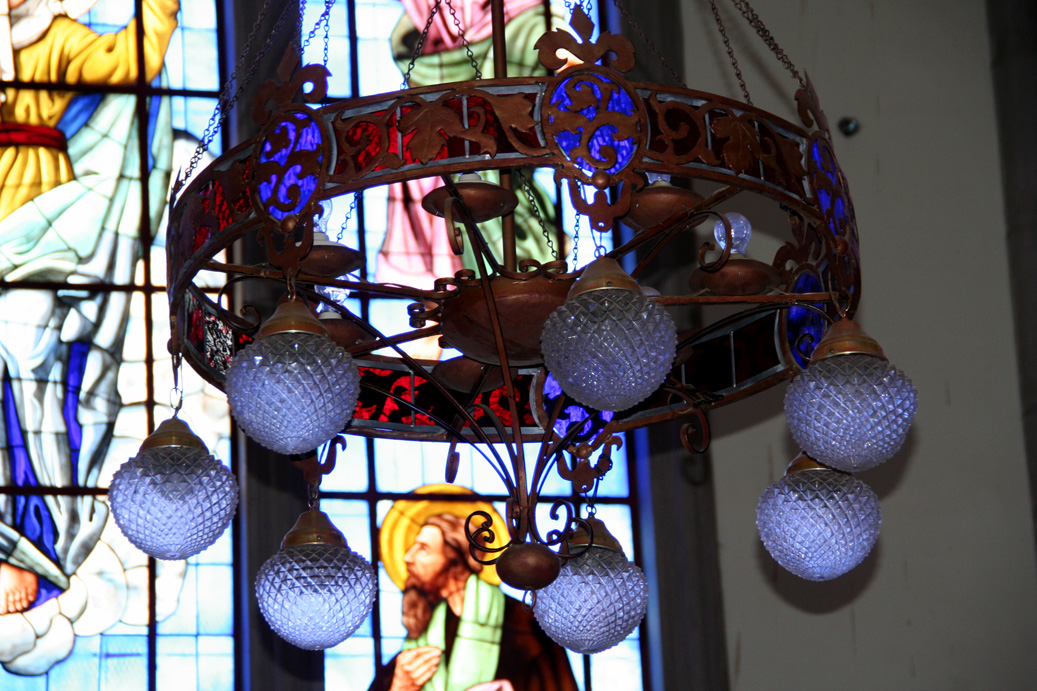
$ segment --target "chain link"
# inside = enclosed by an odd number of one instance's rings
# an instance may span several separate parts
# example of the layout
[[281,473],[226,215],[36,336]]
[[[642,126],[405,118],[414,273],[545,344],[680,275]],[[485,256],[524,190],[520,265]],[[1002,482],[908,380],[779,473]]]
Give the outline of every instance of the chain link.
[[[173,189],[174,197],[188,181],[245,88],[251,81],[260,63],[287,20],[291,6],[285,6],[272,31],[267,34],[266,39],[253,60],[244,78],[238,82],[237,76],[252,49],[253,40],[259,35],[261,26],[267,12],[272,4],[272,0],[266,0],[259,14],[233,71],[221,90],[218,101],[185,171],[178,173]],[[232,86],[236,83],[238,87],[231,93]]]
[[465,35],[465,32],[456,14],[456,11],[452,4],[451,0],[445,0],[448,11],[457,30],[458,34],[474,72],[474,79],[478,80],[482,79],[482,74],[477,61],[471,49],[470,44]]
[[[324,8],[317,21],[312,28],[306,38],[301,44],[300,49],[300,54],[302,54],[323,26],[325,33],[324,64],[327,65],[327,35],[330,25],[329,19],[331,10],[336,0],[324,0]],[[300,7],[304,8],[306,3],[300,1]]]
[[540,227],[551,255],[555,259],[559,259],[559,255],[558,251],[554,246],[550,233],[543,219],[530,181],[522,169],[518,169],[517,173],[521,181],[522,188],[528,201],[531,211]]
[[356,209],[361,192],[358,191],[354,193],[336,238],[336,242],[342,243],[347,227],[348,223]]
[[747,0],[732,0],[732,4],[737,8],[776,57],[805,90],[806,83],[788,56],[781,48]]
[[733,68],[744,98],[747,104],[752,105],[752,101],[732,47],[715,0],[709,0],[711,9],[723,41],[728,56]]
[[441,0],[437,0],[431,9],[427,22],[420,34],[411,57],[408,67],[404,74],[401,89],[405,89],[409,88],[409,81],[417,59],[420,55],[428,35],[435,16],[441,3]]
[[[573,249],[573,269],[575,270],[579,268],[578,261],[578,248],[580,235],[581,215],[579,212],[574,209],[574,213],[575,217],[574,222],[574,231],[573,236],[574,240]],[[583,198],[583,182],[576,180],[579,195]]]
[[676,71],[660,52],[655,45],[646,35],[640,26],[622,3],[621,0],[613,0],[613,4],[618,10],[626,21],[635,31],[643,42],[662,65],[670,74],[675,83],[686,89],[688,88],[687,84],[683,81]]

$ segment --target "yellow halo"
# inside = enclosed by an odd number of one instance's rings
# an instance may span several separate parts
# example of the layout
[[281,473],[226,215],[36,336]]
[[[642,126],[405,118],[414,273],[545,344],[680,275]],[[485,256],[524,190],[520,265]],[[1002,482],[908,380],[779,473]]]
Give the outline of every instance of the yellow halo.
[[[413,543],[419,531],[431,516],[446,514],[466,518],[475,511],[484,511],[491,517],[494,540],[488,545],[493,548],[502,547],[509,539],[507,528],[503,519],[490,503],[482,500],[456,501],[437,499],[400,499],[393,504],[383,521],[380,529],[379,540],[381,560],[390,579],[402,592],[408,575],[403,556]],[[414,494],[458,494],[476,496],[472,490],[450,484],[433,484],[414,489]],[[493,565],[484,565],[478,576],[492,585],[499,585],[501,581]],[[473,521],[473,527],[477,527],[479,522]],[[491,553],[486,557],[492,557],[497,553]]]

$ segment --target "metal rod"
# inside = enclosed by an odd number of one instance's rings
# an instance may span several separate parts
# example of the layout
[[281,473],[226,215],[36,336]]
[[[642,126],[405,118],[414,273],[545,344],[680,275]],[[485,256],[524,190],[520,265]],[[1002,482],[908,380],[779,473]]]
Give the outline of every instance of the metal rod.
[[[505,23],[504,0],[491,0],[491,11],[494,79],[507,78],[507,50],[505,34]],[[502,217],[502,255],[505,270],[516,271],[517,261],[515,240],[514,213]],[[500,185],[510,191],[514,190],[511,171],[501,170],[500,175]]]

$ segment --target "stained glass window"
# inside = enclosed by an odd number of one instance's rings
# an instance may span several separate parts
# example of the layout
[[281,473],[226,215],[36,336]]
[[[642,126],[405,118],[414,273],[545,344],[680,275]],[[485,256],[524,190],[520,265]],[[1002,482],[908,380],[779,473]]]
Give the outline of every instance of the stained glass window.
[[[107,507],[107,489],[115,469],[132,455],[155,424],[170,415],[171,365],[168,353],[163,217],[171,171],[182,167],[209,119],[220,84],[215,0],[143,0],[144,23],[134,23],[134,0],[98,0],[65,5],[80,16],[53,16],[58,4],[30,3],[12,11],[13,33],[0,39],[12,46],[18,71],[1,79],[38,82],[4,90],[0,127],[4,158],[0,227],[0,334],[3,374],[0,467],[0,689],[231,689],[234,683],[231,534],[188,562],[155,562],[131,545],[116,527]],[[230,461],[229,421],[222,395],[189,375],[183,382],[188,420],[218,458]],[[138,42],[145,38],[143,75],[134,70]]]
[[[85,0],[79,17],[53,19],[39,35],[12,45],[14,55],[49,61],[65,41],[91,45],[85,27],[135,54],[145,32],[162,34],[161,49],[145,48],[145,76],[128,75],[101,60],[89,61],[90,75],[65,73],[68,84],[39,83],[5,88],[0,108],[0,148],[22,142],[58,160],[65,149],[70,166],[36,176],[26,167],[1,168],[0,219],[0,353],[2,406],[0,452],[0,689],[229,689],[241,684],[233,604],[254,595],[234,592],[233,527],[211,548],[184,562],[152,561],[127,542],[108,515],[106,494],[111,477],[156,424],[170,415],[171,368],[167,348],[163,215],[170,171],[181,170],[208,126],[222,81],[221,0]],[[309,41],[305,61],[330,64],[330,97],[354,97],[399,89],[409,65],[413,40],[431,3],[412,0],[336,0],[330,10],[327,37],[320,32]],[[347,536],[352,548],[374,561],[381,528],[394,503],[418,487],[441,482],[446,447],[351,437],[338,469],[325,482],[322,506]],[[363,275],[385,281],[401,270],[412,283],[416,276],[450,275],[464,262],[448,252],[414,253],[407,239],[417,232],[443,237],[415,206],[430,184],[420,180],[334,200],[327,232],[367,254]],[[525,190],[516,217],[521,254],[545,261],[560,255],[574,267],[587,263],[597,242],[610,249],[612,240],[578,223],[565,191],[556,188],[550,170],[528,170],[519,178]],[[379,564],[379,598],[373,614],[354,636],[325,654],[326,688],[363,688],[398,652],[407,633],[401,621],[402,593],[384,566]],[[444,1],[428,49],[408,74],[411,86],[470,78],[472,65]],[[643,687],[638,632],[618,647],[592,657],[568,656],[580,690]],[[598,510],[631,558],[638,558],[630,454],[625,447],[613,454],[614,467],[597,491]],[[231,463],[229,420],[224,396],[187,371],[183,415],[218,459]],[[487,463],[464,447],[457,480],[504,511],[502,484]],[[387,331],[400,331],[407,312],[397,300],[362,302],[343,295],[350,307]],[[509,0],[512,32],[533,40],[548,23],[541,0]],[[466,8],[473,58],[485,76],[492,76],[487,25]],[[510,42],[509,74],[527,74],[539,69],[529,45]],[[572,498],[569,484],[552,474],[544,490],[545,498]],[[74,95],[61,109],[43,114],[37,105],[59,90]],[[305,0],[305,30],[326,10],[324,0]],[[419,353],[434,358],[452,355],[424,342]],[[209,146],[214,156],[232,144],[223,134]],[[560,1],[550,11],[558,25],[569,15]],[[0,80],[29,81],[25,74],[5,74],[0,53]],[[130,24],[139,7],[149,14],[143,24]],[[531,212],[535,202],[544,224]]]
[[[323,481],[321,506],[348,538],[350,547],[374,562],[382,528],[393,506],[418,488],[442,484],[448,447],[444,444],[351,437],[335,471]],[[442,182],[430,180],[366,190],[362,195],[334,199],[327,226],[329,235],[366,252],[367,263],[360,273],[380,281],[401,281],[431,287],[431,276],[451,275],[462,265],[445,246],[437,249],[445,256],[436,256],[435,238],[446,235],[420,207],[421,197]],[[330,90],[333,99],[398,90],[411,57],[403,48],[414,41],[405,37],[425,23],[431,3],[391,0],[356,0],[352,22],[345,7],[338,21],[333,13],[328,43],[330,55],[354,45],[361,70],[333,60]],[[325,653],[325,684],[327,688],[365,688],[383,665],[390,665],[409,635],[402,621],[403,594],[384,564],[380,562],[378,596],[372,616],[350,639]],[[591,233],[588,222],[578,223],[565,191],[556,189],[551,169],[524,172],[546,222],[546,231],[536,225],[524,195],[516,223],[527,232],[526,255],[546,262],[560,246],[573,269],[592,258],[596,242],[611,250],[612,238]],[[592,656],[568,655],[579,689],[643,688],[640,635],[637,631],[614,649]],[[630,459],[626,446],[613,454],[614,466],[597,490],[598,513],[625,548],[628,557],[637,560]],[[455,32],[447,31],[450,22],[445,3],[441,7],[446,25],[431,33],[427,43],[437,47],[417,59],[409,80],[411,86],[472,78],[473,68]],[[503,513],[505,496],[502,484],[488,463],[463,445],[456,485],[473,490]],[[347,294],[334,297],[387,334],[407,330],[406,302],[388,299],[360,300]],[[535,72],[533,47],[509,42],[509,75]],[[553,525],[547,514],[554,498],[573,498],[571,485],[551,472],[541,507],[543,525]],[[508,3],[530,11],[522,20],[537,24],[527,32],[534,40],[546,26],[542,3]],[[440,351],[435,344],[422,343],[406,347],[414,357],[451,358],[457,351]],[[487,37],[470,34],[473,58],[487,77]],[[307,18],[312,24],[324,9],[321,0],[307,0]],[[308,61],[322,61],[323,44],[316,39],[309,46]],[[561,2],[554,10],[555,26],[561,26],[568,14]],[[467,18],[472,10],[453,0],[459,16]],[[558,236],[554,218],[559,215],[568,236]],[[533,443],[525,451],[531,467],[538,449]],[[524,594],[502,585],[507,595],[520,600]],[[583,253],[571,251],[574,233]]]

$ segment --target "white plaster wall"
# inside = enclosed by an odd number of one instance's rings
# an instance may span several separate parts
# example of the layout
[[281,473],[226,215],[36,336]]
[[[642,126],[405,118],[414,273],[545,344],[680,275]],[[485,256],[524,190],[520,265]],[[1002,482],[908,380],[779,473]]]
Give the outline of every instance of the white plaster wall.
[[[882,533],[875,552],[852,574],[822,585],[802,581],[776,566],[760,545],[755,528],[756,501],[796,452],[780,411],[784,387],[712,415],[720,550],[731,684],[736,689],[1037,689],[1037,578],[1014,351],[987,27],[982,0],[756,0],[753,5],[798,67],[809,72],[833,128],[841,116],[857,116],[863,129],[851,139],[835,133],[836,150],[853,194],[861,240],[864,283],[860,322],[919,388],[919,413],[905,449],[887,465],[860,475],[881,497],[883,513]],[[689,85],[737,97],[738,92],[705,0],[683,0],[687,76]],[[796,84],[751,38],[750,31],[727,11],[729,29],[756,104],[795,118],[790,103]]]

